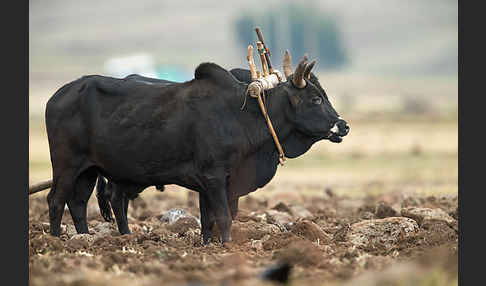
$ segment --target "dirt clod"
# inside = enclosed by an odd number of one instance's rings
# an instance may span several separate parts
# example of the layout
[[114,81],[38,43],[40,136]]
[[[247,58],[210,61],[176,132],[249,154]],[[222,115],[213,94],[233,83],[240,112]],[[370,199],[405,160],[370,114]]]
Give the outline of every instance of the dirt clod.
[[298,222],[291,226],[290,231],[296,235],[313,242],[326,243],[331,240],[331,236],[326,233],[316,224],[311,221],[304,220]]
[[381,202],[376,206],[375,213],[376,217],[381,219],[384,218],[390,217],[394,217],[398,216],[398,212],[395,210],[390,206],[383,202]]
[[291,243],[284,249],[274,254],[276,255],[273,257],[279,261],[286,262],[292,265],[309,266],[316,266],[320,264],[324,260],[321,254],[319,248],[315,244],[308,241],[297,241]]
[[167,226],[168,227],[166,228],[175,233],[182,234],[184,234],[190,230],[192,230],[200,228],[199,222],[194,217],[190,216],[184,216],[186,217],[181,217],[179,218],[175,221]]
[[382,247],[386,249],[390,249],[396,245],[402,240],[415,234],[418,230],[418,224],[413,220],[408,218],[398,217],[391,217],[383,219],[369,220],[362,221],[351,225],[349,230],[346,235],[350,243],[357,246],[373,246]]

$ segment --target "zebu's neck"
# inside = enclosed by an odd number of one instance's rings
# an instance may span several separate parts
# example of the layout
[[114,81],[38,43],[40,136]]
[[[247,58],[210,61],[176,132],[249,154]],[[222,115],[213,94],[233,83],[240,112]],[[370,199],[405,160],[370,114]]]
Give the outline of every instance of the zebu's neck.
[[[245,153],[250,154],[259,150],[263,147],[269,144],[273,146],[273,148],[264,148],[268,151],[273,150],[277,151],[277,148],[271,134],[265,118],[258,103],[258,99],[250,97],[244,93],[241,98],[242,105],[244,101],[244,96],[246,96],[246,102],[242,110],[239,110],[237,115],[248,141],[248,145]],[[292,132],[293,126],[287,119],[285,115],[290,105],[285,93],[281,92],[283,91],[282,87],[277,87],[273,89],[265,92],[265,108],[279,141],[283,140]]]
[[[230,175],[228,194],[230,200],[238,198],[266,185],[275,176],[279,162],[278,157],[278,152],[269,131],[263,116],[255,99],[249,97],[243,111],[239,111],[239,116],[248,137],[249,147],[246,154],[238,165],[233,168]],[[306,152],[313,144],[323,138],[316,138],[310,137],[296,130],[286,116],[290,109],[290,102],[285,94],[278,94],[273,93],[268,95],[268,112],[285,154],[286,158],[294,158],[299,156]],[[243,98],[239,104],[243,104]]]

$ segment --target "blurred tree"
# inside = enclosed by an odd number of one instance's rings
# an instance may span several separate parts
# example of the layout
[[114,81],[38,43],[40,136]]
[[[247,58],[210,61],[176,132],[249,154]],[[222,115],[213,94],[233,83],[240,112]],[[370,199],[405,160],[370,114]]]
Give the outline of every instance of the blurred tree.
[[324,13],[318,9],[318,7],[306,4],[305,7],[291,3],[279,7],[275,9],[264,11],[261,13],[254,11],[243,12],[235,21],[235,28],[238,40],[242,49],[246,51],[247,45],[252,44],[255,48],[255,42],[258,40],[254,29],[257,25],[262,29],[265,39],[266,44],[272,52],[272,61],[277,66],[281,65],[282,57],[285,50],[288,48],[293,56],[293,67],[306,52],[312,58],[317,58],[319,63],[316,67],[323,70],[339,69],[344,66],[349,60],[346,50],[342,41],[341,34],[336,19],[331,15]]

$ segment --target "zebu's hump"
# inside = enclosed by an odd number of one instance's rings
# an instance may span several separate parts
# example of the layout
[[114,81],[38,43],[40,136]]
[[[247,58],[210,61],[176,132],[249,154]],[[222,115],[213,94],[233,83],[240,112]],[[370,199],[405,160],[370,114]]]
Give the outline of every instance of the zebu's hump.
[[239,82],[230,72],[218,65],[214,63],[202,63],[195,69],[195,79],[198,80],[206,79],[211,80],[215,83],[222,86],[227,87],[235,87]]

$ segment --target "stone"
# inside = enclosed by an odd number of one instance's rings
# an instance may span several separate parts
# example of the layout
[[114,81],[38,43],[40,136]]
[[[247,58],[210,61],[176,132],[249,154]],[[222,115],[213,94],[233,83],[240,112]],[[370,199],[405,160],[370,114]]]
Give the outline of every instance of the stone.
[[401,241],[416,234],[419,229],[417,222],[409,218],[401,217],[389,217],[384,219],[366,220],[352,224],[347,231],[345,239],[356,246],[376,246],[385,247],[386,249],[390,249],[395,246]]
[[160,219],[161,222],[166,222],[170,224],[174,222],[182,216],[186,216],[188,214],[182,209],[172,209],[164,213]]
[[401,215],[404,217],[410,218],[416,221],[420,226],[427,220],[440,220],[445,222],[450,225],[454,225],[456,220],[440,208],[430,209],[432,208],[412,207],[408,207],[401,210]]
[[182,234],[194,229],[201,227],[200,220],[188,213],[182,209],[172,209],[165,213],[161,216],[160,221],[164,223],[168,223],[167,229],[175,233]]
[[280,228],[283,229],[287,229],[288,224],[292,222],[293,220],[292,216],[288,213],[275,210],[268,210],[265,212],[266,216],[266,222],[272,224],[276,225]]

